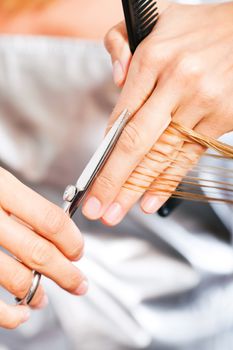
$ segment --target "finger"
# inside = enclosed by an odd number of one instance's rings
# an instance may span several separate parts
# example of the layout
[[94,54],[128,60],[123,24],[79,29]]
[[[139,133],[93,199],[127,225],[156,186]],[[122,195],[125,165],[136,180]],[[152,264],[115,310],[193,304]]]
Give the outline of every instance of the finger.
[[180,106],[179,107],[174,114],[172,118],[172,121],[179,124],[191,129],[194,129],[197,124],[202,120],[205,115],[205,112],[202,106],[198,106],[193,100],[188,100]]
[[[181,97],[183,102],[186,99],[190,98],[190,94],[188,92],[187,85],[189,84],[189,80],[187,77],[187,73],[186,64],[175,67],[171,64],[171,68],[166,70],[162,75],[160,74],[159,82],[156,81],[156,64],[154,65],[151,60],[151,66],[154,70],[152,75],[155,77],[155,83],[157,83],[156,89],[149,99],[143,107],[150,101],[152,97],[158,90],[158,85],[161,81],[166,83],[165,85],[169,92],[169,98],[172,94],[178,97],[175,104],[171,107],[173,107],[170,111],[171,114],[178,108],[174,108]],[[140,94],[140,89],[138,89],[138,84],[135,80],[135,87],[129,83],[129,92],[127,89],[128,77],[120,99],[120,100],[117,106],[121,105],[122,99],[124,104],[128,100],[136,106],[138,102],[133,99],[135,98],[140,101],[140,97],[144,96]],[[133,70],[133,64],[135,63],[137,68],[137,60],[133,59],[130,68],[128,78],[129,76],[129,82],[133,82],[130,78],[131,68],[132,66],[132,79],[137,76],[137,81],[139,81],[139,87],[140,85],[140,73],[136,74]],[[118,220],[120,219],[120,209],[123,209],[118,205],[114,205],[113,209],[110,209],[110,213],[115,211],[115,216],[118,216]],[[160,96],[160,100],[156,101],[158,106],[161,102],[161,99],[166,101],[168,95],[164,94],[164,96]],[[161,60],[161,65],[159,65],[163,70],[163,66],[169,61],[169,54],[167,60]],[[92,209],[100,208],[95,199],[92,205]],[[119,164],[119,168],[114,170],[118,175],[120,167],[124,168],[124,161],[123,163]],[[143,71],[141,74],[144,74],[146,65],[142,63]],[[134,201],[136,197],[135,193],[130,201]],[[147,130],[143,124],[140,130]],[[191,121],[197,123],[199,119],[195,120]],[[152,73],[151,68],[149,68],[148,72]],[[156,109],[156,105],[154,105],[152,110]],[[104,218],[105,222],[107,219],[106,214]],[[185,115],[185,116],[189,123],[189,118]],[[171,52],[175,49],[170,47]],[[107,180],[109,180],[109,175],[107,174]],[[182,113],[180,110],[179,113],[182,117]],[[121,215],[123,215],[124,209],[121,212]],[[124,91],[126,91],[126,95],[124,97]],[[91,218],[87,213],[86,213],[87,217]],[[146,50],[144,50],[144,53],[149,52]],[[195,108],[193,113],[195,116]],[[144,103],[143,98],[141,103]],[[173,87],[169,89],[168,86]],[[141,50],[137,51],[141,53]],[[134,95],[129,95],[132,93]],[[161,52],[166,52],[166,50],[164,51]],[[148,57],[151,59],[151,56]],[[112,184],[112,181],[109,183]],[[201,115],[199,118],[203,116]],[[131,206],[129,203],[129,207]],[[157,75],[158,77],[158,70]],[[153,125],[152,128],[153,131]],[[113,219],[113,217],[110,218]]]
[[193,168],[198,161],[200,157],[205,150],[203,146],[197,144],[193,144],[185,143],[181,150],[178,154],[176,158],[166,170],[158,176],[147,193],[146,193],[141,202],[141,208],[145,213],[152,214],[156,212],[168,199],[175,190],[181,181],[184,176]]
[[[141,202],[141,206],[145,213],[153,213],[157,211],[166,201],[169,197],[169,191],[172,192],[177,187],[179,183],[178,179],[180,174],[173,174],[173,172],[177,172],[177,170],[172,163],[181,161],[182,154],[177,152],[176,156],[171,159],[167,165],[168,171],[167,169],[168,174],[166,174],[166,171],[154,178],[154,185],[158,182],[159,186],[163,189],[163,193],[159,195],[161,196],[151,194],[151,192],[147,193],[143,198]],[[183,103],[177,109],[173,116],[172,120],[191,129],[195,128],[195,127],[203,117],[204,113],[203,107],[197,102],[200,101],[193,96],[192,100],[191,98],[184,99]],[[173,180],[173,187],[171,181],[168,186],[161,184],[161,181],[164,182],[163,176],[167,176],[171,172],[170,176],[177,175],[177,181]],[[189,170],[192,166],[192,163],[189,163],[189,159],[187,158],[187,167]],[[187,146],[185,146],[183,151],[186,151]],[[182,178],[182,172],[180,175],[180,181]],[[191,146],[190,152],[194,151]],[[183,177],[188,170],[183,173]],[[166,187],[167,189],[167,195],[166,192]],[[155,191],[155,187],[153,190]]]
[[[33,278],[33,274],[31,270],[18,261],[4,253],[0,251],[0,264],[1,268],[0,281],[0,285],[17,298],[22,299],[26,296],[32,284]],[[47,299],[44,291],[41,285],[37,291],[33,299],[29,305],[33,307],[40,308],[45,307]]]
[[[36,309],[40,310],[46,308],[49,303],[49,301],[48,297],[45,293],[44,289],[42,285],[40,285],[37,290],[35,295],[29,305],[32,309]],[[31,286],[30,284],[30,286],[29,289]],[[32,281],[31,282],[32,284]]]
[[27,322],[30,317],[30,312],[29,307],[23,306],[10,306],[1,301],[0,302],[0,327],[8,329],[14,329],[21,325],[21,324]]
[[130,62],[132,56],[129,48],[126,28],[125,23],[126,22],[122,22],[110,30],[107,34],[105,38],[105,46],[111,57],[113,65],[113,77],[114,81],[117,86],[122,86],[125,80],[128,70]]
[[53,280],[64,289],[74,294],[80,295],[86,293],[87,289],[87,283],[86,279],[79,269],[76,268],[54,245],[38,235],[27,227],[24,226],[15,221],[0,210],[0,239],[1,245],[19,259],[24,265],[28,266],[31,270],[35,270]]
[[51,203],[24,185],[8,172],[2,168],[0,168],[0,180],[1,206],[4,210],[13,214],[28,224],[40,235],[54,243],[57,247],[65,256],[71,260],[77,260],[82,252],[83,248],[83,239],[80,232],[72,220],[64,213],[62,209]]
[[109,159],[94,183],[85,203],[83,209],[83,214],[90,219],[94,220],[102,217],[109,206],[114,200],[118,194],[121,188],[135,168],[149,151],[155,142],[167,127],[171,119],[171,113],[179,98],[180,92],[178,88],[174,90],[173,82],[171,81],[163,85],[159,86],[140,110],[131,120],[127,125],[124,130]]
[[167,133],[169,132],[165,132],[155,144],[149,153],[136,168],[127,181],[121,189],[113,204],[107,209],[102,219],[103,223],[110,225],[114,225],[118,224],[132,207],[135,204],[151,185],[156,177],[161,173],[169,166],[170,162],[169,158],[173,158],[176,156],[177,150],[182,146],[183,142],[178,135]]
[[219,123],[219,119],[217,115],[216,120],[211,116],[208,116],[204,118],[195,126],[194,130],[199,133],[206,136],[217,139],[224,134],[225,134],[225,123]]
[[170,60],[172,56],[173,48],[172,44],[168,45],[153,43],[153,50],[151,50],[150,35],[136,50],[131,61],[125,83],[121,92],[120,96],[111,116],[109,121],[109,125],[112,125],[115,120],[120,113],[127,108],[133,115],[140,109],[150,96],[156,87],[158,78],[165,66]]
[[128,43],[128,40],[126,26],[124,21],[123,21],[118,24],[109,30],[104,39],[104,41],[105,47],[111,56],[113,62],[120,58],[122,47]]

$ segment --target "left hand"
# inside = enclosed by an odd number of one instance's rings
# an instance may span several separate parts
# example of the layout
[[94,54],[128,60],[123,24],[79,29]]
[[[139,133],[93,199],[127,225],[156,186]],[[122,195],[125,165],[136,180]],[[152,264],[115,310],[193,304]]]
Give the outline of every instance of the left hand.
[[[132,112],[133,117],[126,127],[106,165],[95,182],[84,206],[83,213],[90,219],[96,219],[101,218],[106,224],[113,225],[118,224],[139,198],[141,194],[122,187],[133,172],[163,133],[172,120],[205,135],[217,138],[227,132],[233,130],[233,101],[231,97],[233,89],[233,49],[232,45],[233,33],[233,3],[213,5],[198,5],[194,6],[173,4],[164,11],[152,33],[141,43],[132,58],[129,52],[124,24],[119,25],[109,32],[106,39],[106,45],[112,57],[115,81],[118,85],[123,87],[119,100],[111,116],[109,126],[114,120],[126,107]],[[167,200],[147,193],[142,200],[141,205],[144,212],[153,213]],[[162,149],[166,155],[166,142],[163,135],[159,142]],[[194,146],[189,146],[188,153],[196,150]],[[168,163],[166,168],[159,171],[170,171]],[[198,149],[199,154],[203,149]]]

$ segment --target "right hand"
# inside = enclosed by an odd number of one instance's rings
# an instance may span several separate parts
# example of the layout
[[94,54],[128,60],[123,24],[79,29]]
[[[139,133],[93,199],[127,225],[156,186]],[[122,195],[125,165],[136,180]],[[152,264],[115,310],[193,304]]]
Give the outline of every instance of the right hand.
[[[232,47],[233,29],[233,2],[224,4],[214,4],[195,6],[172,3],[161,15],[153,31],[138,47],[132,58],[128,46],[125,26],[121,24],[107,34],[106,46],[111,55],[114,69],[114,79],[118,86],[124,86],[109,120],[108,129],[126,107],[131,113],[131,118],[124,130],[108,160],[93,184],[84,203],[83,212],[88,219],[94,220],[101,219],[105,224],[113,226],[119,224],[134,205],[141,199],[141,208],[146,213],[153,214],[162,206],[176,187],[182,178],[183,173],[174,174],[174,169],[182,154],[202,154],[203,150],[202,146],[186,143],[182,139],[171,141],[173,145],[168,145],[164,137],[164,132],[171,122],[177,123],[202,135],[216,139],[233,130],[233,102],[230,98],[233,88],[233,51]],[[148,165],[148,153],[159,146],[167,161],[161,160],[148,168],[155,170],[143,185],[144,191],[137,191],[124,187],[127,181],[131,182],[130,175],[137,176],[139,169]],[[158,191],[158,184],[164,183],[164,178],[172,180],[174,186],[166,185],[163,189],[167,195]],[[189,160],[184,160],[183,168],[189,169]],[[152,187],[156,186],[157,191],[150,191]],[[178,175],[178,181],[174,181],[174,175]]]
[[[30,287],[33,279],[32,270],[35,270],[51,279],[64,289],[73,294],[78,295],[82,295],[86,293],[87,289],[87,281],[84,275],[70,262],[79,260],[83,252],[83,239],[79,230],[70,218],[64,213],[62,209],[51,203],[24,185],[8,172],[0,167],[0,247],[12,255],[7,254],[2,250],[0,250],[0,285],[15,296],[19,298],[24,298]],[[27,321],[30,315],[30,308],[27,306],[9,306],[0,300],[0,327],[12,329]],[[41,285],[29,306],[33,308],[42,308],[47,302],[47,298]]]

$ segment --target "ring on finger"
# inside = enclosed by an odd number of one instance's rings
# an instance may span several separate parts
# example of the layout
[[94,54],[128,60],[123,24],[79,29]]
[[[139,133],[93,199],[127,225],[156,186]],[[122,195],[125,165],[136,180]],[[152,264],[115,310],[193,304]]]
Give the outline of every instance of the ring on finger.
[[33,271],[33,278],[31,286],[28,292],[25,297],[21,299],[16,297],[15,300],[17,305],[29,305],[35,295],[40,284],[41,276],[41,274],[34,270]]

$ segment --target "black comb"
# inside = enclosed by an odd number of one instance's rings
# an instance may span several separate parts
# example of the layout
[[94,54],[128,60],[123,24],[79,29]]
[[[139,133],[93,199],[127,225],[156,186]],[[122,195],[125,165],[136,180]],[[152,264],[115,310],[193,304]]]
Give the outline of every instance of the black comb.
[[158,19],[158,13],[157,2],[154,0],[122,0],[123,9],[124,11],[125,19],[128,35],[130,49],[133,54],[138,46],[141,42],[145,38],[150,34],[156,23]]
[[[157,3],[155,0],[122,0],[122,2],[124,13],[127,30],[130,49],[133,55],[138,45],[151,33],[159,17]],[[160,216],[166,217],[181,203],[181,199],[170,198],[160,209],[158,212]]]

